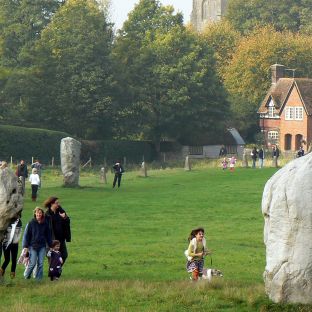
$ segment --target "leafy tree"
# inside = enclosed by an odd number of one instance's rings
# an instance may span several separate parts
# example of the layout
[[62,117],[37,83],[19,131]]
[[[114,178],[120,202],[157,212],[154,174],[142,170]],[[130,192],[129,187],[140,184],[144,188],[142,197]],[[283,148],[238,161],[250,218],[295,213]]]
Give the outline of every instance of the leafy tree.
[[129,17],[116,41],[114,52],[115,61],[119,64],[119,80],[121,87],[123,104],[120,115],[124,117],[126,127],[122,130],[135,136],[153,140],[158,147],[160,140],[168,138],[182,140],[186,138],[193,138],[203,132],[222,127],[222,122],[226,113],[226,104],[224,92],[215,72],[215,60],[213,56],[213,51],[206,42],[201,40],[197,35],[186,30],[179,15],[173,15],[172,7],[163,7],[156,1],[141,0]]
[[233,0],[229,2],[227,13],[228,20],[233,24],[236,29],[243,33],[247,33],[251,31],[256,27],[268,25],[273,25],[274,28],[279,31],[288,30],[295,32],[299,31],[306,23],[312,23],[303,17],[310,16],[310,21],[312,14],[312,0],[283,0],[279,1],[269,0]]
[[113,83],[110,56],[113,37],[111,27],[106,21],[106,17],[100,10],[96,1],[72,0],[66,2],[53,17],[51,23],[42,31],[41,38],[37,41],[34,57],[32,61],[32,73],[27,83],[23,80],[20,84],[20,91],[24,96],[26,108],[26,119],[31,120],[35,123],[44,124],[45,128],[63,130],[83,138],[111,137],[112,104],[111,91]]
[[35,1],[25,0],[0,0],[0,72],[9,73],[0,77],[0,102],[2,122],[22,124],[24,118],[22,94],[16,89],[21,81],[27,82],[30,74],[30,59],[33,53],[32,50],[36,41],[40,38],[40,34],[42,30],[50,22],[51,18],[55,12],[63,2],[58,0],[39,0]]
[[0,30],[1,28],[0,37],[1,51],[2,53],[0,63],[3,66],[14,66],[21,63],[24,58],[23,55],[30,49],[33,44],[40,36],[41,31],[47,26],[50,21],[52,16],[63,2],[58,0],[39,0],[35,1],[27,0],[0,0]]
[[271,83],[270,75],[271,77],[270,66],[276,63],[282,64],[289,68],[297,68],[296,76],[301,77],[312,76],[312,38],[308,36],[293,34],[289,32],[277,32],[271,27],[267,27],[256,31],[246,38],[242,39],[231,62],[226,68],[224,78],[225,86],[230,94],[231,108],[236,125],[239,129],[243,130],[243,134],[249,135],[250,140],[257,129],[257,111]]
[[228,21],[224,20],[216,23],[208,23],[200,35],[201,35],[203,40],[207,41],[208,44],[214,48],[218,74],[222,78],[226,68],[230,62],[232,57],[241,38],[240,35]]

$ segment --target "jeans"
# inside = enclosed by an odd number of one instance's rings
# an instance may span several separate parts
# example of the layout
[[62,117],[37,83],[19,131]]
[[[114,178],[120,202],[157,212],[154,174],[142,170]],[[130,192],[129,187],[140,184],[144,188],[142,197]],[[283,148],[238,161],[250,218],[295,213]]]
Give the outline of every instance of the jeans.
[[24,275],[25,279],[29,279],[33,270],[37,263],[37,270],[35,278],[38,280],[42,279],[43,275],[43,265],[44,259],[46,252],[46,248],[44,247],[39,248],[41,249],[35,249],[31,247],[29,249],[29,255],[30,259],[28,267],[25,270]]
[[259,158],[259,167],[262,168],[263,168],[264,160],[264,159]]

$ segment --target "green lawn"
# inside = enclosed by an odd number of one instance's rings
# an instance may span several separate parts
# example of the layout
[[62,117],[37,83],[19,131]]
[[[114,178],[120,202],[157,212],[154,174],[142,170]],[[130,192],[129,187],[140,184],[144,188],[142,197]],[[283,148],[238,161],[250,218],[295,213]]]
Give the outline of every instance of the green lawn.
[[[63,177],[56,171],[46,170],[43,177],[43,187],[40,192],[38,206],[47,196],[54,195],[59,197],[62,205],[71,217],[72,229],[72,242],[68,244],[69,256],[60,281],[51,283],[46,276],[41,283],[23,280],[22,276],[23,268],[19,265],[16,280],[10,281],[7,277],[0,286],[1,301],[7,310],[16,311],[311,311],[312,306],[273,305],[265,296],[262,275],[265,265],[265,250],[263,242],[263,219],[261,213],[261,200],[264,184],[275,172],[275,168],[257,169],[238,169],[233,173],[214,168],[200,168],[189,172],[179,169],[150,171],[148,178],[139,177],[137,172],[125,172],[120,190],[111,188],[112,175],[108,175],[109,185],[100,184],[98,176],[91,173],[81,173],[81,188],[73,189],[61,187]],[[183,253],[187,246],[187,238],[191,229],[197,226],[204,226],[209,248],[213,250],[212,266],[223,271],[224,277],[209,284],[205,282],[191,283],[185,268],[185,258]],[[23,215],[23,225],[30,219],[35,205],[30,200],[30,190],[28,187]],[[206,257],[206,266],[210,266],[211,259]]]

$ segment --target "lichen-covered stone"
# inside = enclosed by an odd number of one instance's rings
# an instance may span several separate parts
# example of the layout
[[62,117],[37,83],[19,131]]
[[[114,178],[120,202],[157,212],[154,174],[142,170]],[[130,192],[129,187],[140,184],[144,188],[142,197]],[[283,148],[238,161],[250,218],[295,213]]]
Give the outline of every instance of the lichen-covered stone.
[[74,187],[79,186],[80,162],[81,143],[73,138],[68,137],[62,139],[60,149],[61,165],[62,171],[64,178],[64,185],[70,187]]
[[2,241],[4,233],[5,233],[7,228],[10,223],[11,219],[17,215],[18,213],[22,211],[23,207],[23,197],[21,193],[21,187],[18,182],[18,179],[12,170],[6,167],[2,169],[0,167],[0,241]]
[[312,154],[307,154],[306,156],[296,159],[289,163],[281,169],[266,183],[263,194],[262,203],[262,211],[265,220],[264,233],[264,240],[266,247],[266,265],[264,274],[265,286],[268,296],[275,302],[300,303],[312,303],[312,188]]

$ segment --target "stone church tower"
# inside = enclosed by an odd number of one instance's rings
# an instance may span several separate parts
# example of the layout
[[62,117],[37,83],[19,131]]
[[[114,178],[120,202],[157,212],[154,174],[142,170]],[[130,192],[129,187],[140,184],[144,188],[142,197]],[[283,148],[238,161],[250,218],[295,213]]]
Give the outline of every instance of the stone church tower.
[[191,15],[191,22],[197,31],[201,31],[206,23],[209,22],[213,22],[217,21],[221,19],[221,17],[225,15],[226,8],[229,0],[193,0],[193,9]]

